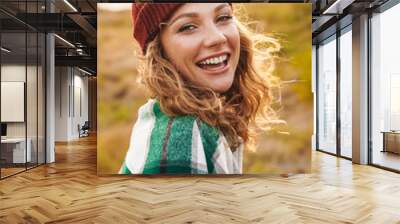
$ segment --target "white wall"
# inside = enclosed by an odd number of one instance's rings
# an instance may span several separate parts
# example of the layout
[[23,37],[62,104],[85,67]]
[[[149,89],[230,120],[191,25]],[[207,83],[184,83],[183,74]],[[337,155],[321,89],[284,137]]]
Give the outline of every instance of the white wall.
[[77,70],[74,70],[75,75],[74,76],[74,83],[73,81],[74,89],[73,95],[74,101],[74,106],[72,116],[73,114],[72,125],[72,134],[73,136],[77,136],[79,135],[78,130],[77,128],[78,124],[83,125],[85,121],[88,121],[88,78],[80,75],[83,74],[79,72],[77,76]]
[[55,109],[56,130],[55,137],[55,141],[70,141],[79,138],[78,127],[78,123],[81,127],[88,118],[88,78],[76,68],[68,67],[56,67],[56,78]]
[[1,68],[1,80],[4,81],[21,81],[25,82],[25,64],[23,65],[2,65]]
[[[1,81],[8,81],[12,82],[13,81],[24,82],[26,83],[25,77],[26,73],[26,69],[29,75],[36,67],[30,66],[25,67],[25,63],[24,65],[11,64],[1,65]],[[7,122],[7,136],[10,137],[25,137],[25,126],[26,126],[25,122]],[[28,89],[28,91],[27,96],[31,98],[36,96],[36,89],[34,93],[29,91],[31,89]],[[28,121],[32,121],[34,119],[30,116],[33,114],[28,114]],[[7,108],[1,108],[1,110],[7,110]],[[28,99],[27,98],[28,102],[29,102],[33,101]],[[29,125],[28,128],[32,126],[33,125]]]
[[[25,88],[25,82],[9,82],[1,81],[1,122],[24,122],[25,120],[24,116]],[[36,105],[33,106],[36,108]]]
[[69,80],[70,78],[68,74],[69,69],[66,67],[56,67],[55,70],[55,141],[68,141],[68,120],[69,114],[68,112],[69,104],[68,102],[69,98],[68,94],[69,90]]
[[[44,117],[44,87],[43,78],[44,74],[42,73],[41,66],[36,66],[21,64],[4,64],[1,66],[2,86],[4,82],[23,82],[26,88],[19,90],[19,94],[23,94],[26,89],[26,97],[22,95],[22,102],[10,102],[16,104],[22,104],[19,108],[15,108],[4,106],[1,107],[2,113],[20,113],[21,121],[13,122],[7,122],[7,137],[12,138],[24,138],[27,136],[32,157],[32,162],[36,162],[37,158],[39,163],[44,163],[45,156],[44,155],[45,146],[44,137],[45,132],[44,129],[45,122]],[[5,89],[2,89],[2,98],[9,98]],[[25,112],[26,114],[26,120],[25,117]]]
[[[2,65],[1,68],[1,81],[4,82],[13,82],[11,81],[25,82],[26,69],[25,64],[23,65],[16,65],[18,64],[13,65],[9,64],[10,65]],[[7,136],[10,137],[25,137],[25,123],[23,122],[8,122],[7,125]],[[7,110],[7,108],[1,108],[1,110]],[[28,65],[28,70],[32,69],[31,68],[30,69]]]

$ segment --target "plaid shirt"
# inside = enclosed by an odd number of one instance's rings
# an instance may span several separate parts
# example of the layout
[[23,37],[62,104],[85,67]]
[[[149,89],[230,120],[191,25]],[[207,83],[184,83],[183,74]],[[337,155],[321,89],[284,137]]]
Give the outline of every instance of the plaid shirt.
[[160,110],[159,102],[151,99],[139,109],[138,119],[133,128],[130,144],[125,160],[119,172],[121,174],[228,174],[242,174],[243,144],[233,152],[232,152],[223,134],[215,128],[193,116],[185,116],[169,117]]

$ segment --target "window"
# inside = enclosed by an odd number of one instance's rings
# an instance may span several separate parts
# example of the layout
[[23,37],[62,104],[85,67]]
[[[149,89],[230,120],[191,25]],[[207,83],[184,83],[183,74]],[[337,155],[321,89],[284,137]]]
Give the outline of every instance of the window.
[[336,40],[336,36],[333,36],[325,42],[319,45],[318,52],[318,90],[318,100],[317,104],[318,110],[318,149],[324,151],[332,153],[336,153]]
[[398,60],[398,52],[400,52],[400,44],[399,46],[400,33],[397,27],[400,20],[400,4],[399,4],[379,14],[374,14],[371,20],[371,54],[371,70],[371,97],[370,101],[372,110],[371,113],[371,121],[372,153],[371,155],[373,164],[397,170],[400,170],[400,102],[399,98],[400,94],[400,64]]
[[351,25],[343,30],[340,39],[340,123],[340,154],[345,157],[352,158],[352,36]]

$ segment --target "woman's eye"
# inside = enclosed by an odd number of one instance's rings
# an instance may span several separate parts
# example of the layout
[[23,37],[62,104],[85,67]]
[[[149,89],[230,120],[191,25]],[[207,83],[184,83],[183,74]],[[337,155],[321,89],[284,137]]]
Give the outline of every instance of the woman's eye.
[[183,25],[183,26],[179,28],[178,32],[181,32],[190,31],[196,28],[193,24],[185,24],[187,25]]
[[221,22],[231,20],[233,17],[229,15],[221,15],[217,17],[217,22]]

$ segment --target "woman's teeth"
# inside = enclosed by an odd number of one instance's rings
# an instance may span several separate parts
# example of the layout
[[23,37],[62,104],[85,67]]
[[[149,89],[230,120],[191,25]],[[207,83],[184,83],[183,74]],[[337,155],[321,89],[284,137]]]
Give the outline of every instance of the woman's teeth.
[[201,65],[214,65],[219,64],[223,62],[227,59],[227,55],[226,54],[218,57],[215,57],[204,60],[198,63]]

